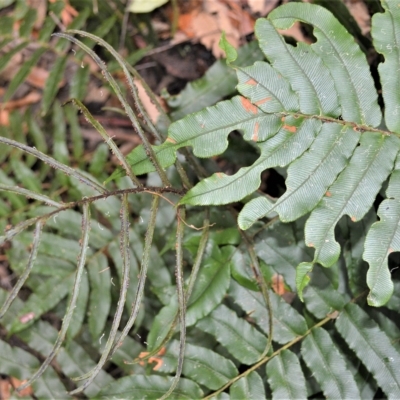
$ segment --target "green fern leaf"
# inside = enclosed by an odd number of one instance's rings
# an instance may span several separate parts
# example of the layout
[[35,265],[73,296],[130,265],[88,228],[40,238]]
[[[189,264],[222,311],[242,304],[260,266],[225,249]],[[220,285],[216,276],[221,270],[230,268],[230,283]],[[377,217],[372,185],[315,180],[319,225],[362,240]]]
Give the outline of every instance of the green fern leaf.
[[197,327],[205,332],[209,333],[215,337],[234,357],[243,363],[249,365],[257,361],[266,347],[267,340],[265,336],[260,333],[246,321],[238,317],[234,312],[223,305],[220,305],[208,316],[197,323]]
[[[278,33],[274,23],[281,22],[278,15],[274,18],[272,12],[269,16],[270,20],[262,19],[258,20],[256,24],[256,33],[259,40],[260,47],[274,68],[290,82],[292,88],[297,94],[299,98],[300,113],[314,115],[324,115],[336,117],[340,114],[340,109],[334,84],[327,67],[324,63],[322,58],[315,53],[313,47],[302,43],[298,43],[297,48],[286,44],[282,36]],[[282,28],[288,28],[294,21]],[[286,11],[281,8],[281,12]]]
[[324,394],[326,398],[349,398],[361,398],[359,390],[350,371],[348,370],[344,359],[333,342],[329,334],[321,328],[317,328],[312,330],[310,334],[303,340],[301,350],[304,360],[323,390]]
[[384,55],[385,61],[379,64],[378,68],[382,87],[382,92],[385,104],[385,123],[389,130],[400,133],[400,120],[399,116],[400,102],[400,80],[399,69],[400,49],[398,44],[400,39],[400,10],[398,6],[395,2],[388,0],[381,0],[381,3],[386,12],[373,15],[371,32],[376,51]]
[[340,334],[350,347],[357,355],[364,365],[372,374],[377,382],[389,399],[397,399],[400,392],[400,355],[392,345],[390,340],[385,333],[381,331],[375,322],[359,307],[355,304],[348,303],[335,324],[336,328]]
[[287,191],[276,203],[272,203],[265,198],[256,199],[248,203],[242,212],[238,223],[245,228],[254,221],[274,211],[278,213],[282,221],[292,221],[297,219],[313,209],[325,194],[340,172],[346,167],[348,160],[357,144],[360,136],[350,128],[332,124],[326,124],[321,126],[317,137],[308,151],[290,165],[286,182]]
[[94,341],[98,340],[104,331],[104,330],[111,306],[111,275],[108,266],[107,259],[102,253],[98,253],[89,260],[87,266],[90,285],[90,293],[88,313],[88,321],[89,331],[93,340]]
[[306,242],[308,246],[315,247],[316,251],[314,261],[328,267],[338,260],[340,248],[334,237],[334,227],[343,215],[349,215],[352,221],[359,221],[370,208],[383,182],[391,171],[400,143],[397,137],[391,136],[385,136],[378,133],[367,132],[361,136],[360,145],[356,150],[347,168],[341,173],[336,181],[329,189],[329,194],[326,195],[318,206],[312,213],[306,225]]
[[29,74],[34,66],[37,64],[40,58],[46,50],[46,48],[40,48],[36,50],[28,61],[24,63],[12,80],[9,85],[4,97],[3,101],[6,102],[9,100],[21,84],[22,84]]
[[[307,330],[307,326],[303,317],[292,307],[288,304],[279,296],[274,293],[270,293],[271,305],[273,312],[273,318],[274,340],[279,343],[284,344],[304,334]],[[229,293],[237,304],[253,318],[258,326],[267,334],[269,333],[268,315],[268,311],[265,305],[264,299],[260,293],[248,290],[233,281]]]
[[[183,367],[183,374],[197,383],[213,390],[217,390],[231,379],[238,375],[238,371],[232,361],[209,349],[191,344],[186,344],[185,351],[185,355]],[[169,346],[165,355],[163,355],[163,364],[158,370],[161,372],[173,372],[176,368],[179,351],[179,341],[172,341]]]
[[42,115],[46,115],[50,108],[55,98],[58,91],[58,86],[61,81],[62,80],[67,63],[67,56],[64,56],[57,58],[50,72],[49,77],[46,82],[43,92],[42,106],[41,107]]
[[[99,398],[112,398],[116,397],[121,398],[137,399],[152,398],[159,398],[163,396],[170,387],[172,378],[153,375],[149,376],[141,375],[137,375],[119,379],[104,388],[99,394]],[[199,386],[189,379],[181,378],[177,387],[169,397],[169,399],[177,400],[186,399],[188,400],[201,398],[203,393]]]
[[[291,3],[284,7],[279,8],[270,13],[268,17],[277,29],[287,29],[297,20],[314,26],[313,34],[318,39],[311,47],[328,68],[334,81],[341,108],[341,114],[344,120],[351,121],[375,127],[379,125],[381,120],[381,112],[377,102],[377,95],[365,56],[361,51],[354,39],[332,15],[329,11],[316,5]],[[328,95],[325,91],[326,81],[320,88],[321,96]],[[261,47],[264,39],[260,36]]]
[[244,377],[240,379],[231,386],[230,391],[230,397],[232,400],[251,399],[257,399],[261,400],[266,398],[264,385],[261,377],[256,371],[252,371],[251,373]]
[[292,352],[288,350],[284,350],[268,362],[266,369],[268,379],[272,392],[272,398],[277,400],[280,399],[307,399],[306,381],[297,356]]

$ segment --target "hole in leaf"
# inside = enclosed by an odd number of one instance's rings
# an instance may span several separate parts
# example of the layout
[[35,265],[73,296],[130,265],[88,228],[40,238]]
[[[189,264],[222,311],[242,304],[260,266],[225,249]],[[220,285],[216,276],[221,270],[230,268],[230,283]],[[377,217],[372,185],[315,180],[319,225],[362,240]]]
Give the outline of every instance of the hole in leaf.
[[276,198],[281,196],[286,190],[285,181],[284,177],[280,174],[274,169],[270,169],[263,172],[262,177],[262,182],[261,187],[264,192],[271,196]]
[[228,139],[228,147],[217,162],[219,167],[220,171],[228,175],[232,175],[238,171],[241,167],[250,166],[256,161],[259,156],[259,151],[255,147],[245,140],[243,138],[242,134],[236,131],[234,131],[229,134]]
[[400,279],[400,252],[396,251],[398,252],[393,252],[389,254],[388,261],[389,270],[390,270],[393,279]]

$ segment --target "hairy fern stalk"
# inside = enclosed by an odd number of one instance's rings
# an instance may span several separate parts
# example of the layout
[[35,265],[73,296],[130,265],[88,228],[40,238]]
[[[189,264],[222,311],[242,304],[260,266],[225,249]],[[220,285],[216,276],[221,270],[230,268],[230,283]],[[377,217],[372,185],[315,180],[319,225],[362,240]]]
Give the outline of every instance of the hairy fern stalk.
[[[92,398],[160,398],[195,399],[295,398],[372,399],[384,395],[390,399],[400,398],[400,330],[399,326],[400,280],[388,267],[389,254],[400,251],[400,117],[400,8],[397,1],[381,1],[383,10],[372,17],[373,46],[385,58],[378,67],[384,106],[384,119],[366,57],[354,39],[326,8],[307,3],[288,3],[256,22],[256,36],[266,59],[246,67],[235,61],[235,50],[222,38],[231,66],[237,73],[239,95],[172,123],[164,140],[148,120],[149,130],[163,144],[152,146],[115,80],[95,53],[70,33],[86,36],[108,49],[124,71],[140,112],[144,115],[132,76],[136,74],[104,40],[78,30],[56,35],[71,41],[95,59],[144,142],[124,159],[112,139],[78,99],[73,100],[123,165],[108,180],[116,179],[118,190],[109,190],[89,174],[78,171],[29,146],[1,136],[0,143],[17,148],[65,173],[81,199],[65,204],[37,192],[1,183],[0,190],[47,203],[0,237],[0,243],[12,240],[9,262],[20,278],[11,292],[0,291],[4,305],[0,311],[3,327],[47,358],[43,364],[25,350],[13,348],[1,337],[0,349],[4,362],[0,364],[0,372],[28,380],[22,387],[32,384],[37,397],[68,398],[60,373],[84,384],[69,390],[72,395],[82,392]],[[224,153],[228,145],[228,134],[236,129],[260,153],[255,162],[230,176],[220,173],[201,179],[205,172],[188,152],[177,159],[177,151],[190,145],[195,157],[206,158]],[[278,167],[287,173],[285,193],[276,200],[259,192],[262,171]],[[280,32],[291,27],[297,20],[312,26],[316,43],[288,45]],[[59,333],[41,317],[68,296],[67,309]],[[201,182],[193,187],[184,169],[189,164]],[[24,284],[33,291],[25,302],[16,296]],[[109,360],[124,374],[118,379],[108,373]],[[238,216],[232,207],[215,207],[241,201],[245,203]],[[373,206],[379,192],[384,197],[376,213]],[[132,209],[141,221],[130,226]],[[137,341],[136,332],[146,332],[146,341]],[[146,185],[136,177],[148,173]],[[50,273],[46,267],[49,260],[55,264]],[[112,310],[112,295],[119,300]],[[171,250],[177,254],[171,267]],[[14,363],[17,358],[25,361],[23,366]],[[98,223],[90,215],[102,216]],[[112,280],[118,281],[118,294]],[[26,231],[35,224],[34,232]]]

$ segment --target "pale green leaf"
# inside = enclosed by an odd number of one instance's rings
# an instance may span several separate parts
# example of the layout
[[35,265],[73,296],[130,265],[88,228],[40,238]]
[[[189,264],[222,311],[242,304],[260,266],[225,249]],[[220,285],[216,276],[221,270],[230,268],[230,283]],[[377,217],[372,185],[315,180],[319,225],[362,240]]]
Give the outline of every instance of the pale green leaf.
[[59,86],[63,77],[65,68],[66,68],[67,56],[62,56],[57,58],[54,64],[50,70],[50,73],[45,85],[43,92],[42,104],[41,107],[42,115],[46,115],[50,109],[51,106],[55,98],[59,88]]
[[[300,112],[304,114],[319,115],[325,115],[335,117],[340,116],[340,110],[337,95],[332,77],[327,67],[320,56],[316,54],[313,47],[299,41],[296,47],[286,44],[284,39],[278,32],[274,26],[274,23],[279,24],[278,17],[272,18],[273,13],[269,13],[269,19],[259,19],[256,24],[256,34],[259,39],[260,47],[276,70],[280,72],[290,83],[293,89],[299,97]],[[277,11],[284,12],[286,8],[282,7]]]
[[25,80],[27,76],[28,76],[32,69],[38,62],[43,53],[46,51],[46,48],[38,48],[32,55],[29,60],[23,63],[21,67],[15,75],[9,84],[6,92],[3,99],[3,102],[7,102],[11,98],[18,88]]
[[283,276],[285,283],[289,286],[292,291],[296,291],[295,275],[295,271],[298,264],[304,260],[312,260],[308,254],[302,238],[302,233],[304,229],[302,223],[299,230],[300,235],[296,233],[296,224],[291,224],[277,223],[269,226],[261,232],[256,238],[256,242],[255,249],[258,257],[275,270],[279,274]]
[[312,271],[313,267],[313,263],[307,262],[302,262],[297,266],[296,273],[296,286],[298,293],[299,298],[303,301],[303,292],[304,288],[309,284],[310,278],[309,273]]
[[400,94],[400,74],[398,73],[400,56],[400,50],[399,46],[400,40],[400,9],[398,5],[395,1],[387,0],[380,0],[385,12],[373,14],[372,22],[371,33],[376,51],[380,53],[384,56],[384,61],[380,63],[378,67],[385,106],[385,123],[389,130],[400,133],[400,120],[399,116]]
[[378,307],[384,305],[390,298],[393,292],[393,284],[388,264],[388,258],[390,254],[395,251],[400,251],[400,199],[388,199],[383,201],[380,205],[377,213],[380,219],[379,222],[375,222],[371,227],[365,240],[365,249],[363,255],[363,259],[369,263],[369,267],[367,275],[367,283],[370,290],[368,297],[368,303],[373,306]]
[[333,270],[329,268],[329,270],[316,267],[311,274],[311,279],[310,283],[304,291],[303,295],[303,299],[308,310],[317,318],[322,319],[332,312],[342,310],[345,304],[345,299],[350,296],[344,296],[334,288],[331,280],[327,276],[327,272]]
[[[269,140],[268,137],[258,135],[257,140],[264,140],[257,144],[261,151],[261,155],[252,166],[241,168],[236,174],[229,176],[222,173],[217,173],[210,177],[203,180],[187,193],[180,202],[186,204],[199,204],[203,205],[214,204],[224,204],[240,200],[258,189],[261,182],[260,174],[267,168],[278,166],[284,166],[288,164],[303,153],[311,143],[321,126],[320,122],[315,120],[306,120],[286,118],[284,126],[280,129],[278,133]],[[247,204],[238,219],[239,225],[242,229],[246,229],[254,222],[257,217],[259,208],[258,203],[261,199],[256,199]],[[255,129],[263,129],[264,127],[257,125]],[[288,147],[293,149],[291,152],[287,151]],[[199,147],[201,143],[196,144]]]
[[36,293],[32,293],[27,301],[25,302],[23,307],[15,317],[13,322],[9,328],[9,332],[16,333],[26,329],[45,313],[53,308],[64,298],[68,295],[72,288],[74,277],[72,273],[70,276],[60,281],[58,277],[46,280],[45,283],[38,287]]
[[280,75],[278,71],[269,64],[265,62],[256,62],[253,66],[240,68],[236,67],[239,83],[237,86],[238,91],[244,96],[248,98],[255,105],[265,112],[291,111],[295,112],[299,110],[299,100],[297,95],[290,86],[289,81]]
[[233,62],[237,59],[237,52],[233,45],[227,40],[225,32],[223,31],[219,42],[219,46],[225,53],[227,64],[229,64]]
[[160,7],[168,2],[168,0],[132,0],[132,1],[129,6],[128,11],[132,12],[133,13],[146,13],[150,12],[159,7]]
[[334,230],[336,225],[343,215],[349,215],[352,221],[358,221],[366,214],[372,205],[381,186],[393,167],[394,160],[399,148],[399,139],[393,136],[388,136],[373,132],[366,132],[361,135],[360,145],[355,151],[348,166],[339,176],[326,195],[312,213],[307,222],[305,232],[307,245],[316,249],[314,261],[328,267],[337,261],[340,253],[340,245],[335,241]]
[[190,297],[187,306],[186,321],[187,327],[196,323],[196,321],[208,315],[215,307],[221,303],[229,287],[230,281],[230,259],[235,250],[234,246],[226,246],[220,249],[213,242],[209,243],[209,248],[204,256],[204,260],[202,264],[194,286],[193,291]]
[[[277,29],[288,29],[297,20],[314,26],[313,34],[318,40],[310,47],[321,59],[323,64],[327,66],[332,76],[337,93],[343,119],[376,127],[381,122],[381,112],[377,102],[377,95],[366,58],[353,38],[328,10],[314,4],[291,3],[275,9],[267,17]],[[268,38],[263,36],[261,31],[257,31],[261,41],[267,44]],[[321,87],[322,90],[329,82],[324,82]],[[315,80],[319,71],[312,76]],[[324,89],[320,94],[327,95]]]
[[[69,327],[66,335],[67,341],[70,341],[77,336],[83,327],[84,320],[86,316],[87,311],[87,307],[89,295],[89,282],[86,273],[83,273],[79,285],[79,295],[77,299],[73,314],[72,315]],[[72,293],[71,291],[68,298],[67,303],[69,304]]]
[[339,173],[346,167],[348,160],[357,144],[360,135],[352,129],[333,124],[324,124],[318,134],[317,138],[306,153],[290,165],[286,182],[286,192],[274,204],[266,198],[256,199],[255,205],[247,204],[239,220],[245,219],[246,213],[252,213],[252,219],[256,211],[257,219],[265,216],[273,212],[277,212],[281,220],[285,222],[297,219],[312,210],[326,193],[328,188],[334,181]]
[[[89,355],[75,340],[69,347],[61,347],[56,360],[61,370],[66,376],[71,378],[80,375],[93,367],[95,364]],[[30,328],[18,333],[18,336],[31,347],[42,354],[47,356],[53,347],[53,344],[56,339],[58,334],[57,330],[48,323],[43,321],[39,321]],[[83,392],[88,396],[96,396],[100,389],[114,380],[105,371],[101,371],[92,384]]]

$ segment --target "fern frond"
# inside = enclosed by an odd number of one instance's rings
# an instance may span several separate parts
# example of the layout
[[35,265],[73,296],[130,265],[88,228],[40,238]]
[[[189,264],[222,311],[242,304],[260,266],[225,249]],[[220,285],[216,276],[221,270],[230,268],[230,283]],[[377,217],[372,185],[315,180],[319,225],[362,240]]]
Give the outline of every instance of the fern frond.
[[[269,63],[257,62],[252,67],[236,67],[239,83],[238,90],[245,97],[237,97],[186,117],[170,126],[167,140],[155,150],[164,167],[173,163],[175,151],[183,146],[192,146],[194,154],[199,157],[210,157],[224,152],[227,147],[227,135],[233,130],[241,131],[245,140],[255,143],[260,152],[259,158],[250,166],[242,168],[231,177],[219,172],[201,181],[184,196],[180,203],[194,205],[219,205],[241,200],[255,192],[261,184],[261,173],[268,168],[289,166],[285,192],[275,203],[265,197],[258,197],[247,203],[239,214],[238,222],[241,229],[248,229],[259,219],[277,213],[282,221],[293,221],[310,212],[305,229],[307,246],[315,248],[313,260],[300,264],[296,281],[300,297],[316,262],[328,268],[338,260],[341,248],[335,238],[334,229],[345,214],[354,222],[362,219],[371,207],[384,182],[391,174],[400,145],[398,134],[377,128],[381,122],[381,112],[377,100],[377,94],[366,58],[354,39],[326,9],[316,5],[291,3],[272,11],[266,19],[257,20],[256,33],[260,47]],[[373,34],[382,54],[390,56],[379,68],[382,78],[386,120],[396,120],[398,82],[387,72],[398,68],[398,49],[391,48],[400,30],[398,11],[384,1],[385,13],[375,15]],[[368,298],[371,305],[380,306],[389,300],[392,290],[387,264],[388,251],[379,250],[373,246],[366,250],[365,256],[370,265],[367,284],[374,293]],[[312,25],[316,42],[310,45],[298,43],[296,47],[286,43],[278,29],[289,29],[297,20]],[[145,159],[144,151],[140,147],[127,157],[139,174],[152,170]],[[390,236],[390,232],[396,232],[394,223],[384,231]],[[395,251],[396,247],[392,248],[387,238],[385,248]],[[396,131],[397,122],[386,125]]]

